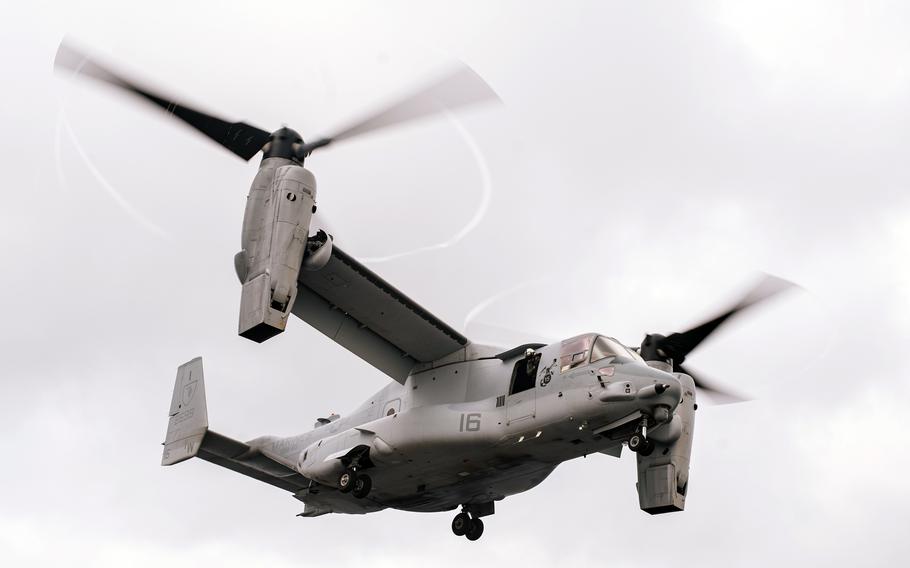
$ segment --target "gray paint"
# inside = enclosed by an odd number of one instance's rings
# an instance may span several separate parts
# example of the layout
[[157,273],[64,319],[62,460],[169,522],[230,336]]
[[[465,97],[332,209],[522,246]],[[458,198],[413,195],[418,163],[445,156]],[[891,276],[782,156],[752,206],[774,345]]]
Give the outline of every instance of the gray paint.
[[[336,417],[306,433],[289,437],[263,436],[242,444],[213,433],[217,442],[198,444],[198,429],[190,440],[174,426],[205,414],[204,398],[195,398],[191,405],[171,417],[162,464],[171,465],[201,451],[200,457],[290,491],[306,505],[302,516],[320,516],[329,512],[362,514],[389,508],[423,512],[452,510],[459,506],[482,506],[534,488],[562,462],[600,451],[619,456],[621,447],[640,419],[667,408],[673,420],[665,423],[650,421],[657,447],[649,457],[639,456],[639,491],[641,507],[652,514],[684,509],[694,417],[694,386],[689,376],[674,375],[646,365],[643,361],[622,356],[555,370],[542,367],[534,374],[534,387],[512,393],[513,369],[527,362],[524,352],[508,359],[492,358],[454,362],[411,374],[403,384],[390,383],[348,416]],[[374,487],[366,499],[339,492],[337,482],[352,455],[362,447],[369,457],[360,470],[372,478]],[[527,356],[555,362],[593,342],[593,334],[544,347]],[[190,367],[201,385],[201,361],[197,358],[179,369],[174,397],[189,401],[186,376]],[[618,401],[606,396],[618,385],[628,394]],[[304,487],[288,482],[299,474],[308,480]],[[233,444],[231,454],[210,449]],[[683,427],[673,430],[669,427],[680,421]],[[169,456],[184,449],[177,460]],[[212,453],[228,461],[210,459]],[[658,384],[667,390],[653,391]]]

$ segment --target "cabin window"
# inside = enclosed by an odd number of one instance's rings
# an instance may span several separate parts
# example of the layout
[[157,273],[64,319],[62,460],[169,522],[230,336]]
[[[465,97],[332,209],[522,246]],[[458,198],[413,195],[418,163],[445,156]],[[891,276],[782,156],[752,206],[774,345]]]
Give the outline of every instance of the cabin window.
[[523,358],[517,361],[513,369],[509,394],[515,394],[535,387],[536,377],[541,357],[541,353],[536,353],[528,357]]

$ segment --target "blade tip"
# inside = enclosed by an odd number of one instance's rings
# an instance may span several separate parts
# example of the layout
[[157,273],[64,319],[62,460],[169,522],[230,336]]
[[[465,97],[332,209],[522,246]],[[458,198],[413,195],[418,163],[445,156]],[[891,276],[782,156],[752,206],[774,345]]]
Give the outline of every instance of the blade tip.
[[61,40],[55,53],[53,64],[55,70],[59,71],[64,70],[76,72],[85,62],[89,61],[89,57],[74,46],[65,35]]
[[762,279],[759,285],[768,285],[773,291],[773,293],[778,293],[793,288],[802,289],[802,287],[792,281],[776,275],[774,274],[762,272]]

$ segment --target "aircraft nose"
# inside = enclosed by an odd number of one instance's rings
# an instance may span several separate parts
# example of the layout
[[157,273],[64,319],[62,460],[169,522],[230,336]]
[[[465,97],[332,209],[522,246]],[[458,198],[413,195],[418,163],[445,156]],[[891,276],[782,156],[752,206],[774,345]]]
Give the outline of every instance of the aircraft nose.
[[635,375],[623,380],[607,384],[599,396],[599,400],[606,403],[636,401],[640,403],[642,407],[653,408],[660,406],[669,407],[671,411],[675,409],[682,397],[682,385],[674,375],[654,369],[648,368],[638,370]]
[[652,382],[640,386],[635,397],[649,406],[665,405],[671,408],[675,408],[681,399],[682,393],[682,387],[678,379],[671,375],[663,373],[658,377],[653,377]]
[[642,399],[648,399],[657,397],[668,393],[668,396],[672,396],[675,392],[680,392],[679,382],[675,380],[663,379],[663,380],[641,387],[637,392],[637,398]]

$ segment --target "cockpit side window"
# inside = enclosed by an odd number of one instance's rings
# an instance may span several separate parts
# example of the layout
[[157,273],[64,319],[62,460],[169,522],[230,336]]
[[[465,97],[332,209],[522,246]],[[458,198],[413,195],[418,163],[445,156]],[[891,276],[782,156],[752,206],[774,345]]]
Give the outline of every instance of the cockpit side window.
[[559,364],[561,372],[566,372],[571,369],[586,364],[593,339],[593,335],[588,334],[563,341],[561,347]]
[[538,369],[541,357],[541,353],[536,353],[528,357],[522,358],[517,361],[513,369],[509,393],[510,395],[534,388]]

